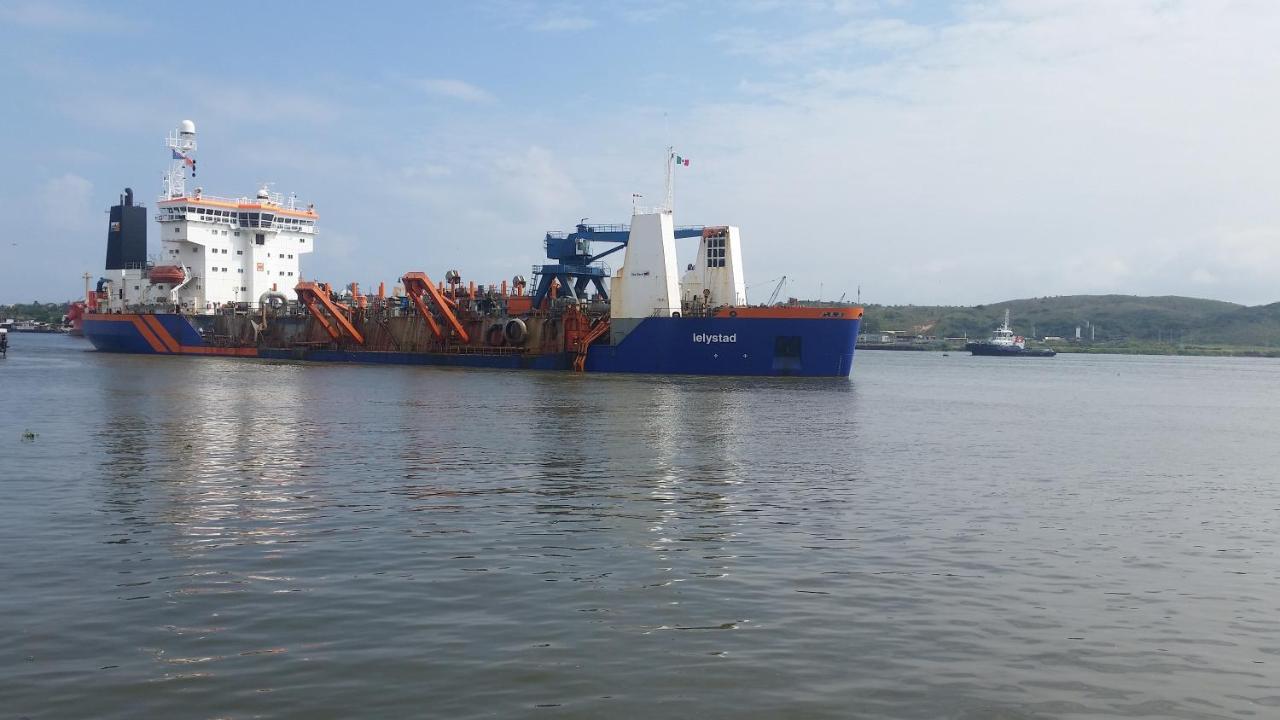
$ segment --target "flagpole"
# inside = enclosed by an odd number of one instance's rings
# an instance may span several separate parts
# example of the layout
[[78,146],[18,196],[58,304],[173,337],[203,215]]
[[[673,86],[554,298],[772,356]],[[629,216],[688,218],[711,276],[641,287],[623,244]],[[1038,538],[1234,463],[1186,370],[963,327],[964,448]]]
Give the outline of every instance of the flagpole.
[[667,146],[666,171],[666,193],[665,210],[670,213],[673,213],[673,164],[675,155],[673,146]]

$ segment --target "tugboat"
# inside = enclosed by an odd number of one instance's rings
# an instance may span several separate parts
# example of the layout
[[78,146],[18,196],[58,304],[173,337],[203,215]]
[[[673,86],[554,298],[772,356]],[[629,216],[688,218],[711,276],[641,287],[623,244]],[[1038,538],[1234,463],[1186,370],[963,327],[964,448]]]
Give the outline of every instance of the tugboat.
[[1057,354],[1052,348],[1027,348],[1024,337],[1015,335],[1010,326],[1010,310],[1006,309],[1002,325],[995,330],[989,339],[981,341],[969,341],[964,347],[974,355],[993,356],[1051,357]]

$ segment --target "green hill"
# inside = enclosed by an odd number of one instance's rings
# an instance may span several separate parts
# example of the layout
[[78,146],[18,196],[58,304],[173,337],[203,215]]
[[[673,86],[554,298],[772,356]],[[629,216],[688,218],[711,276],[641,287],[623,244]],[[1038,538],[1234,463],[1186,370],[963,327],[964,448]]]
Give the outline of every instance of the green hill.
[[1251,307],[1221,301],[1175,296],[1147,297],[1116,295],[1078,295],[1022,299],[969,307],[951,306],[895,306],[867,305],[864,326],[868,332],[896,330],[911,334],[938,337],[986,337],[1002,319],[1006,308],[1010,310],[1014,331],[1028,337],[1056,336],[1072,340],[1079,326],[1082,339],[1099,345],[1144,344],[1193,345],[1231,347],[1280,348],[1280,303]]

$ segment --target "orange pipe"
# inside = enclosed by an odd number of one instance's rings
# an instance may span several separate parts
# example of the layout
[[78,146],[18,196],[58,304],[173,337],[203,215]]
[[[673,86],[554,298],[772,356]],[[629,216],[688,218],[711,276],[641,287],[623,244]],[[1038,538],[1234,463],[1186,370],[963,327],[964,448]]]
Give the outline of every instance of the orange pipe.
[[507,281],[503,280],[500,285],[501,289],[501,295],[506,297],[507,293]]
[[[306,302],[308,298],[312,298],[321,305],[332,315],[334,321],[359,344],[364,344],[364,337],[353,325],[344,311],[350,313],[349,309],[342,308],[333,303],[329,296],[328,284],[318,284],[304,281],[299,283],[295,289],[301,299]],[[322,325],[326,325],[326,329],[334,339],[338,340],[333,331],[324,321],[322,313],[317,313],[313,304],[308,302],[308,307],[314,316],[321,318]]]
[[[405,285],[406,291],[420,296],[424,290],[438,307],[441,313],[463,343],[470,343],[470,337],[450,307],[452,305],[424,272],[412,272],[406,274],[402,279]],[[426,311],[425,305],[419,304],[419,310],[427,316],[431,315]]]

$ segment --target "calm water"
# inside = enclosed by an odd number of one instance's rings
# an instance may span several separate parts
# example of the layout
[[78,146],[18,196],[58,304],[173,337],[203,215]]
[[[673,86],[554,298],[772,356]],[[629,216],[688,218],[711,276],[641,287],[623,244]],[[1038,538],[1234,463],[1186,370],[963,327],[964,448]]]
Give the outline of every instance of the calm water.
[[851,380],[800,381],[591,376],[100,355],[72,338],[18,335],[0,374],[0,718],[496,717],[845,718],[1280,717],[1280,361],[1075,356],[1019,361],[936,354],[861,352]]

